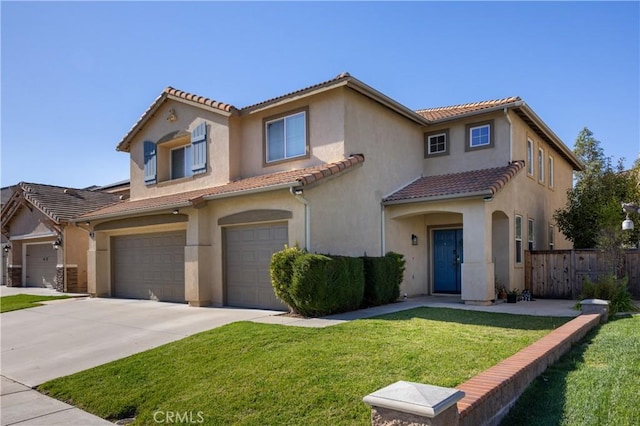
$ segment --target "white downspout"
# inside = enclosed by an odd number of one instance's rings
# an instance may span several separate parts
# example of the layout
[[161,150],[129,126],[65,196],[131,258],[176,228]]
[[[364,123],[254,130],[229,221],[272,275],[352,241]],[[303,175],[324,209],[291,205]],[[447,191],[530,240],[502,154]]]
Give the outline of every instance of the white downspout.
[[513,151],[513,129],[512,122],[509,116],[508,112],[508,108],[505,107],[503,111],[504,111],[505,118],[506,118],[509,124],[509,162],[514,161],[513,156],[512,149]]
[[302,195],[302,190],[299,190],[299,193],[296,193],[296,190],[292,187],[290,187],[290,193],[299,201],[304,204],[305,208],[305,248],[307,252],[311,252],[310,235],[310,205],[309,201],[305,199]]
[[386,234],[385,213],[385,207],[383,203],[381,201],[381,252],[380,256],[385,256],[386,252]]

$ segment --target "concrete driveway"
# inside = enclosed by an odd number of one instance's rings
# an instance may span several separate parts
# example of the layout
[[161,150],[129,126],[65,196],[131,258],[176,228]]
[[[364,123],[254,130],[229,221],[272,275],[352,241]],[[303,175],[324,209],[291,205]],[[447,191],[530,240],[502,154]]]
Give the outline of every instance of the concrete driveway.
[[226,308],[193,308],[186,305],[139,300],[78,298],[49,302],[44,306],[1,314],[1,366],[2,376],[31,387],[41,384],[49,380],[84,370],[180,339],[196,333],[237,321],[252,320],[281,313],[276,311]]

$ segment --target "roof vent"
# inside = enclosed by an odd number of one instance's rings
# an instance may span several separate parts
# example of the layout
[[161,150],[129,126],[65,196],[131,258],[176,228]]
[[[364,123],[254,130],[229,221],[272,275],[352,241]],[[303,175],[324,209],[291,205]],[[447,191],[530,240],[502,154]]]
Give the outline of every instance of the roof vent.
[[129,197],[127,195],[123,194],[122,193],[119,197],[120,200],[125,200]]
[[77,195],[76,191],[72,189],[68,188],[67,188],[62,191],[66,194],[71,195]]

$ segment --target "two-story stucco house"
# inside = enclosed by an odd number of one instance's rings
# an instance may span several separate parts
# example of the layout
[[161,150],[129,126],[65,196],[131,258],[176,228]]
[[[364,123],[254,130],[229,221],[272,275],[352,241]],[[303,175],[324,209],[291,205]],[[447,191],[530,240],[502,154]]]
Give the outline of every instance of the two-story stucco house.
[[131,156],[130,199],[83,216],[77,220],[90,223],[92,237],[89,252],[89,292],[97,296],[144,298],[188,303],[197,306],[213,304],[276,309],[285,307],[273,296],[268,269],[271,253],[294,243],[312,252],[361,256],[396,251],[406,255],[407,265],[402,291],[408,294],[459,294],[466,303],[488,303],[495,298],[495,283],[513,288],[524,287],[523,254],[527,248],[570,247],[552,225],[552,213],[565,202],[565,191],[571,186],[573,170],[582,167],[574,155],[520,98],[512,98],[415,112],[346,73],[331,80],[241,109],[167,87],[116,146]]

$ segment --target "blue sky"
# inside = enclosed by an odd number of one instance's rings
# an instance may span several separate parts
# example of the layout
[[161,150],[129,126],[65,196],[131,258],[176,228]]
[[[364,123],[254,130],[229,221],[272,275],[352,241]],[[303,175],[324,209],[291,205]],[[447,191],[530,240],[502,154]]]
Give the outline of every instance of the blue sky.
[[333,78],[344,70],[411,109],[419,109],[520,95],[571,149],[579,130],[589,126],[609,157],[626,157],[629,167],[640,151],[640,2],[407,2],[305,3],[146,2],[1,2],[1,186],[24,181],[75,187],[106,184],[129,178],[128,154],[114,151],[116,144],[167,85],[241,107]]

